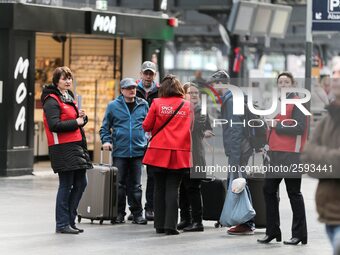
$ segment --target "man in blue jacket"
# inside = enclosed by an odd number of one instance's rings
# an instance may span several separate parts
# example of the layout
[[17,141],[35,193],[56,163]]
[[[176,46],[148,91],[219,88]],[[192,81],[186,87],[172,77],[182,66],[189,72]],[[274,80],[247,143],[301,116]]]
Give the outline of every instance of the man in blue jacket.
[[[221,107],[221,118],[227,120],[229,123],[222,125],[223,129],[223,142],[225,153],[228,158],[228,164],[232,167],[238,167],[247,165],[249,159],[252,154],[252,149],[246,135],[246,129],[243,124],[245,119],[244,115],[237,115],[233,113],[233,96],[230,90],[227,90],[222,99],[223,103]],[[230,228],[227,232],[232,235],[249,235],[254,234],[255,225],[253,220],[249,221]],[[218,83],[226,85],[230,83],[230,78],[226,71],[220,70],[213,74],[209,80],[218,84]],[[246,174],[244,171],[242,174],[243,178],[246,178]],[[231,174],[236,174],[236,178],[238,178],[238,173],[228,173]],[[248,187],[246,186],[249,195],[250,197],[250,193]],[[229,125],[232,121],[233,125]]]
[[[108,104],[100,131],[100,135],[104,150],[112,149],[113,165],[118,168],[118,215],[115,223],[125,223],[126,194],[128,197],[130,208],[133,218],[132,223],[139,224],[147,224],[147,220],[142,217],[143,210],[142,205],[141,171],[142,161],[146,144],[147,143],[144,131],[142,127],[142,123],[146,116],[149,108],[147,102],[140,98],[136,97],[136,89],[137,85],[133,78],[125,78],[120,83],[122,95]],[[127,193],[127,187],[129,187],[129,191]]]

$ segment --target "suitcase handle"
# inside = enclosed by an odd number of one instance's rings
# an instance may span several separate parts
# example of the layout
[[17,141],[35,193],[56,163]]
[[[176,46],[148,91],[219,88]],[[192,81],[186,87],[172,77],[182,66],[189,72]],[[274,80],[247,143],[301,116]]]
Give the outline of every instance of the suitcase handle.
[[[103,155],[104,151],[103,146],[101,146],[100,157],[100,165],[101,165],[105,164],[103,162]],[[109,164],[111,167],[112,163],[112,156],[110,152],[109,158]],[[108,151],[111,152],[112,151],[111,147]],[[104,150],[106,151],[108,150]]]

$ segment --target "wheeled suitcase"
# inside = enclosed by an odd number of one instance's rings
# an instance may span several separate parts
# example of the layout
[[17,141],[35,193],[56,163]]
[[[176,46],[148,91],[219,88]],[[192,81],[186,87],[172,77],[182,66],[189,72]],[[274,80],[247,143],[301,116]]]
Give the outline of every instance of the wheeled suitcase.
[[219,221],[220,217],[223,207],[226,195],[227,181],[226,179],[213,179],[211,180],[203,180],[201,186],[201,190],[203,202],[203,220],[209,220],[216,221],[215,227],[220,227]]
[[104,220],[110,220],[113,225],[117,216],[118,198],[118,177],[117,179],[118,169],[115,167],[111,166],[111,156],[110,159],[110,164],[103,164],[103,152],[101,149],[101,159],[99,164],[93,164],[94,168],[87,171],[87,175],[88,183],[78,207],[78,222],[80,222],[82,218],[90,219],[91,223],[95,220],[99,220],[99,223],[102,224]]

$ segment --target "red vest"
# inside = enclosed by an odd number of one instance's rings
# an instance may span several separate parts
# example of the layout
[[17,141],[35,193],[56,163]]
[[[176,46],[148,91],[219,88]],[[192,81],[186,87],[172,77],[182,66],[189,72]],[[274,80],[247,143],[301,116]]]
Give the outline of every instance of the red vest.
[[[82,135],[79,128],[77,128],[77,130],[65,132],[58,132],[58,133],[50,131],[46,117],[44,112],[43,116],[45,129],[48,142],[48,146],[52,146],[58,144],[63,144],[65,143],[81,141],[82,139]],[[61,100],[57,95],[53,94],[49,94],[47,97],[49,96],[53,98],[58,102],[61,113],[60,114],[60,119],[61,121],[70,120],[75,120],[78,116],[78,114],[74,107],[61,101]]]
[[[307,132],[308,124],[307,119],[306,117],[305,129],[303,134],[301,135],[293,135],[279,134],[277,133],[275,128],[272,128],[269,132],[269,147],[271,151],[298,152],[296,153],[302,152],[302,151],[307,139]],[[287,126],[295,123],[289,123],[288,119],[292,119],[292,115],[294,106],[293,104],[288,104],[286,107],[286,115],[284,115],[278,114],[275,118],[278,122],[282,122],[283,120],[287,120],[283,124]]]

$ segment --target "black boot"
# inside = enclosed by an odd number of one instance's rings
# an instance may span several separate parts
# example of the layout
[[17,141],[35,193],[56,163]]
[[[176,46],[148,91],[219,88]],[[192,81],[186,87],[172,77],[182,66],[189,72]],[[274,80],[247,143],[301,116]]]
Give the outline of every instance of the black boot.
[[281,242],[282,238],[281,233],[277,234],[279,235],[267,235],[263,238],[262,239],[258,239],[257,242],[262,243],[268,243],[272,241],[274,239],[276,239],[277,242]]

